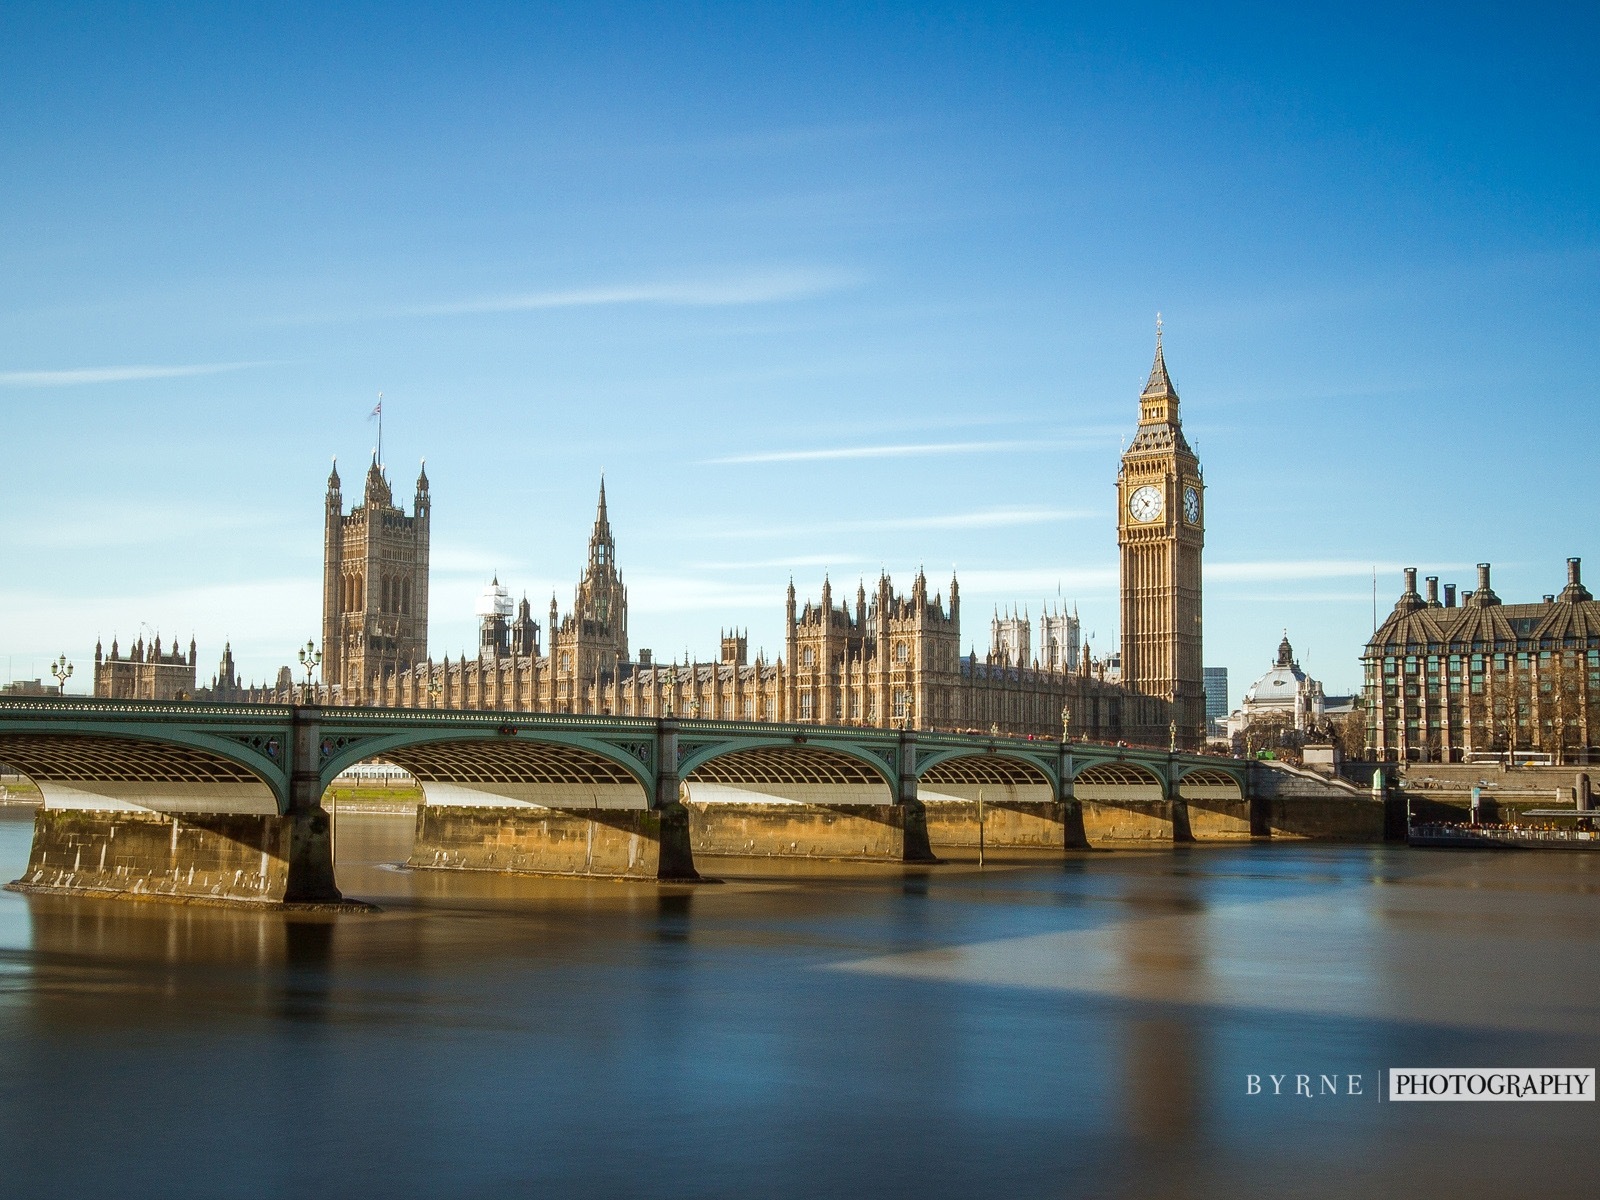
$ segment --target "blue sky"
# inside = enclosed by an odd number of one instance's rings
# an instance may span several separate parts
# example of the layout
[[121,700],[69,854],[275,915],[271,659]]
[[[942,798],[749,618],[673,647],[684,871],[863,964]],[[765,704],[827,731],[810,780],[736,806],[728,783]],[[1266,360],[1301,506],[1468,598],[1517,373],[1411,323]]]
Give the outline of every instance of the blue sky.
[[604,470],[636,646],[711,656],[719,626],[737,624],[775,652],[790,573],[803,596],[887,569],[905,586],[922,563],[939,589],[960,569],[966,640],[984,649],[993,605],[1074,601],[1101,648],[1116,638],[1114,477],[1163,312],[1169,364],[1209,483],[1205,661],[1231,668],[1233,700],[1272,657],[1282,627],[1331,692],[1355,687],[1377,569],[1380,608],[1391,605],[1405,564],[1470,585],[1472,562],[1494,561],[1496,591],[1518,601],[1559,589],[1566,555],[1585,555],[1600,582],[1591,461],[1597,423],[1589,348],[1598,305],[1595,8],[1348,8],[991,8],[441,5],[162,7],[0,5],[0,399],[6,447],[0,622],[11,675],[30,678],[65,651],[85,684],[95,636],[196,635],[206,675],[229,637],[247,675],[266,677],[319,627],[322,490],[334,454],[352,491],[376,436],[366,414],[384,392],[386,460],[404,496],[425,455],[434,493],[433,651],[471,650],[473,600],[493,572],[543,612],[552,589],[568,605]]

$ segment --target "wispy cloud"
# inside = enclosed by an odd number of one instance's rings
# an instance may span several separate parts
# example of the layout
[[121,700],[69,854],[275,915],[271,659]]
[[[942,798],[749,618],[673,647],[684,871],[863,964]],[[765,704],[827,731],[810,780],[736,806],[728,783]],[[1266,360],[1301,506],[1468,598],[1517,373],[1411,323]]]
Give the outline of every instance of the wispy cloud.
[[987,529],[1046,524],[1100,515],[1090,510],[1072,510],[1037,508],[999,508],[972,512],[898,518],[890,517],[778,527],[712,529],[704,531],[703,536],[723,538],[757,538],[800,535],[893,532],[927,530]]
[[631,283],[517,293],[417,306],[402,311],[408,315],[433,316],[532,311],[619,305],[651,305],[689,307],[716,307],[763,304],[801,299],[859,285],[860,274],[827,268],[796,268],[764,271],[718,278]]
[[630,611],[642,613],[685,612],[776,611],[781,603],[782,595],[768,584],[737,584],[709,577],[689,577],[640,571],[634,574],[629,589]]
[[144,503],[92,506],[70,503],[51,510],[43,519],[15,518],[0,531],[0,549],[46,549],[81,551],[167,544],[210,535],[238,535],[248,531],[256,542],[274,532],[272,515],[252,508],[194,507]]
[[521,555],[494,551],[475,546],[456,544],[443,544],[431,549],[430,568],[435,573],[481,577],[486,584],[492,575],[499,574],[505,583],[509,577],[527,569],[527,565]]
[[964,590],[970,595],[993,595],[1017,598],[1054,598],[1058,593],[1069,600],[1082,596],[1108,594],[1116,589],[1119,574],[1114,567],[1045,567],[1041,568],[957,570],[957,574]]
[[812,554],[759,560],[703,562],[690,564],[693,569],[713,571],[718,570],[745,570],[817,567],[846,567],[866,564],[868,560],[852,554],[823,555]]
[[[1397,575],[1405,564],[1382,562],[1377,563],[1348,560],[1268,560],[1252,562],[1209,563],[1203,568],[1207,581],[1281,581],[1368,577],[1375,571],[1381,576]],[[1448,571],[1470,569],[1460,564],[1438,564],[1424,569],[1428,571]]]
[[702,465],[764,464],[788,462],[812,462],[834,460],[886,459],[933,456],[1038,451],[1050,449],[1098,447],[1100,443],[1090,439],[1069,439],[1047,440],[1015,440],[915,443],[770,451],[720,457],[702,460]]
[[244,362],[173,365],[131,365],[106,367],[0,372],[0,387],[56,387],[204,376],[271,365],[267,362],[251,361]]

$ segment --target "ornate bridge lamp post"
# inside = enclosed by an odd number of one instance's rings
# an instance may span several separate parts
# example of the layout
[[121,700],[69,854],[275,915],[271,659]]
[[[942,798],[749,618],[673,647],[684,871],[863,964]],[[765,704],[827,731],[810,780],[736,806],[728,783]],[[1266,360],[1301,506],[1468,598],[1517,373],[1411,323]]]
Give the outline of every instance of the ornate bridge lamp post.
[[668,666],[665,681],[666,687],[662,705],[662,716],[669,717],[674,716],[677,679],[676,664]]
[[1175,720],[1169,722],[1169,753],[1175,753],[1177,748],[1176,744],[1177,740],[1177,728]]
[[66,681],[73,675],[74,666],[63,653],[56,661],[50,664],[50,673],[58,680],[58,692],[64,696]]
[[1061,740],[1064,745],[1069,739],[1069,733],[1072,707],[1068,704],[1064,704],[1061,710],[1061,714],[1062,731]]
[[302,693],[302,704],[311,704],[316,700],[312,688],[312,676],[322,662],[322,652],[316,648],[314,640],[308,640],[305,646],[298,651],[297,657],[306,674],[306,678]]
[[426,691],[429,701],[428,707],[435,710],[438,706],[438,702],[443,693],[443,686],[430,675]]

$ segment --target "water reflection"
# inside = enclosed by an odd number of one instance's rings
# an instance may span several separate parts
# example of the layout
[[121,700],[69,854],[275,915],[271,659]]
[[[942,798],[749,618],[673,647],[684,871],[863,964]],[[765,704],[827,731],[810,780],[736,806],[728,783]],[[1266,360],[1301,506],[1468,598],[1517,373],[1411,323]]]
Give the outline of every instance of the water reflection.
[[[0,947],[12,969],[0,998],[0,1148],[8,1194],[761,1195],[1236,1195],[1254,1185],[1305,1194],[1566,1194],[1600,1163],[1585,1105],[1440,1113],[1364,1099],[1295,1108],[1245,1098],[1247,1071],[1367,1071],[1407,1061],[1595,1062],[1600,1056],[1600,930],[1592,919],[1596,874],[1588,862],[1409,856],[1367,847],[1245,847],[898,869],[879,865],[719,862],[720,885],[688,886],[394,870],[409,850],[410,820],[344,815],[340,827],[340,885],[384,910],[364,915],[300,915],[0,894]],[[0,821],[0,870],[16,867],[27,846]]]

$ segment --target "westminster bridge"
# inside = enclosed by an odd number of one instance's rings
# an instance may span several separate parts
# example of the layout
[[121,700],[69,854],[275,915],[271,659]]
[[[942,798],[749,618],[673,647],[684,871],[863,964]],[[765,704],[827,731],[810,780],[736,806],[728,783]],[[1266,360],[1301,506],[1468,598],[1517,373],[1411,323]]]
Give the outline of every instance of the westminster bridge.
[[687,880],[698,878],[696,862],[720,856],[782,856],[935,863],[939,847],[1064,849],[1290,836],[1381,837],[1381,807],[1351,790],[1240,760],[1125,746],[912,730],[601,716],[44,698],[0,700],[0,763],[27,776],[43,793],[28,870],[12,887],[29,890],[277,903],[337,903],[330,818],[321,801],[336,776],[357,763],[378,760],[405,768],[423,791],[411,866]]

